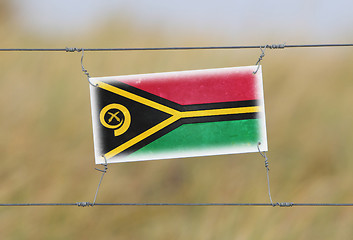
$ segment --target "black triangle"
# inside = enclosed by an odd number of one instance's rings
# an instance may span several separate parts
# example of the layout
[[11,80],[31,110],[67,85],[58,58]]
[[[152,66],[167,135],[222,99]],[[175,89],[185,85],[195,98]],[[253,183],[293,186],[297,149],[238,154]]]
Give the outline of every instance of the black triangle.
[[[93,89],[97,101],[94,103],[98,112],[93,115],[97,118],[92,120],[97,123],[100,138],[97,147],[99,156],[107,153],[156,125],[171,117],[171,115],[148,106],[111,92],[97,87]],[[130,126],[126,132],[118,136],[113,135],[115,130],[104,127],[100,122],[99,116],[102,109],[111,104],[120,104],[126,107],[130,113],[131,117],[131,122]],[[118,155],[126,155],[131,153],[149,143],[139,143],[130,147]]]

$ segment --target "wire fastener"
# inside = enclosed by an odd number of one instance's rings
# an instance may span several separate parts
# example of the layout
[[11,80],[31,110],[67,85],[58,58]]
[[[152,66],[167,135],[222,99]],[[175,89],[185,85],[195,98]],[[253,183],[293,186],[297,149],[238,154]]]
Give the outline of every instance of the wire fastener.
[[78,202],[75,204],[79,207],[86,207],[93,206],[93,204],[89,202]]
[[265,160],[265,165],[267,178],[268,192],[269,197],[270,201],[273,206],[276,206],[276,204],[274,204],[272,200],[270,186],[269,171],[270,171],[269,166],[269,162],[265,152],[261,152],[260,148],[261,142],[258,142],[257,147],[260,154]]
[[258,72],[258,71],[260,67],[260,63],[265,55],[265,51],[268,45],[267,44],[264,48],[264,50],[260,45],[261,55],[260,54],[259,58],[255,65],[257,65],[257,69],[252,73],[255,74]]
[[96,191],[95,196],[93,202],[91,206],[94,206],[97,198],[98,192],[104,176],[107,171],[108,167],[108,164],[105,156],[103,154],[102,157],[104,158],[105,162],[106,163],[102,164],[104,167],[103,171],[102,169],[94,168],[98,171],[102,172],[102,175]]
[[286,202],[278,203],[278,202],[272,206],[276,207],[274,206],[285,207],[291,207],[295,204],[292,202]]
[[83,73],[87,76],[87,79],[90,85],[97,88],[98,84],[93,84],[90,80],[90,76],[89,72],[85,69],[83,65],[84,53],[84,48],[74,48],[76,47],[72,48],[66,47],[65,50],[67,52],[82,52],[81,61],[81,69]]

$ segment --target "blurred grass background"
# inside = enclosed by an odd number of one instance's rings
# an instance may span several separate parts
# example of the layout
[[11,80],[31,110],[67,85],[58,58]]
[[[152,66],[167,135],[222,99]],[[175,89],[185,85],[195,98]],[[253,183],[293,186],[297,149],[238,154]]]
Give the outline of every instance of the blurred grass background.
[[[0,57],[1,74],[0,83],[0,147],[1,157],[0,180],[0,202],[4,203],[92,201],[101,174],[94,170],[93,146],[88,82],[80,69],[80,53],[31,53],[1,52]],[[321,202],[338,203],[353,202],[353,191],[351,149],[353,142],[352,112],[353,72],[353,48],[325,48],[319,49],[302,49],[268,50],[263,61],[263,72],[269,151],[272,196],[275,202]],[[67,207],[0,207],[0,239],[350,239],[353,234],[353,217],[351,208],[314,208],[306,207],[284,208],[243,207],[99,207],[89,208]],[[110,165],[96,202],[268,202],[266,177],[263,159],[258,153],[250,154],[117,164]],[[92,76],[105,76],[253,65],[258,60],[259,50],[227,50],[221,51],[125,52],[85,53],[84,66]],[[139,31],[128,18],[118,19],[121,24],[107,25],[74,39],[43,38],[15,28],[4,5],[0,10],[0,25],[1,47],[88,47],[133,47],[166,46],[170,44],[160,30]],[[187,46],[219,45],[214,36],[189,34],[181,36],[173,45]]]

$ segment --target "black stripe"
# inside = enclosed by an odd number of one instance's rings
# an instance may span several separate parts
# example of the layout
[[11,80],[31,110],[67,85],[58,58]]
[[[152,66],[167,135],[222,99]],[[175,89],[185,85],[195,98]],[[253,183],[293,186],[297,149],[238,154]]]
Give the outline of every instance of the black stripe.
[[247,107],[258,106],[258,100],[249,100],[245,101],[240,101],[228,102],[212,103],[202,104],[184,105],[180,106],[182,107],[181,111],[191,111],[202,110],[219,109],[228,108]]
[[224,121],[241,120],[254,119],[258,118],[258,113],[244,113],[242,114],[237,114],[221,115],[217,116],[197,117],[193,117],[185,118],[181,119],[182,123],[185,124],[198,123],[213,122]]

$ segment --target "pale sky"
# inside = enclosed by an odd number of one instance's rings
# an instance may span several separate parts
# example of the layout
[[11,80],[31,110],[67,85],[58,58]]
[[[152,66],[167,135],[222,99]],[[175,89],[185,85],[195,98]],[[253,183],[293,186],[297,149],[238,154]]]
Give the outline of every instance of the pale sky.
[[180,31],[187,31],[195,33],[210,32],[214,34],[227,36],[229,40],[235,43],[250,39],[256,39],[252,42],[260,42],[263,35],[270,36],[280,42],[291,42],[296,39],[304,39],[315,43],[334,42],[353,42],[353,0],[294,0],[290,1],[272,0],[262,1],[250,0],[246,1],[208,0],[180,0],[176,1],[148,0],[119,0],[115,1],[103,0],[12,0],[16,11],[16,18],[19,25],[30,31],[46,34],[79,34],[87,30],[104,23],[107,19],[121,15],[129,16],[137,25],[145,28],[157,26],[172,38]]

